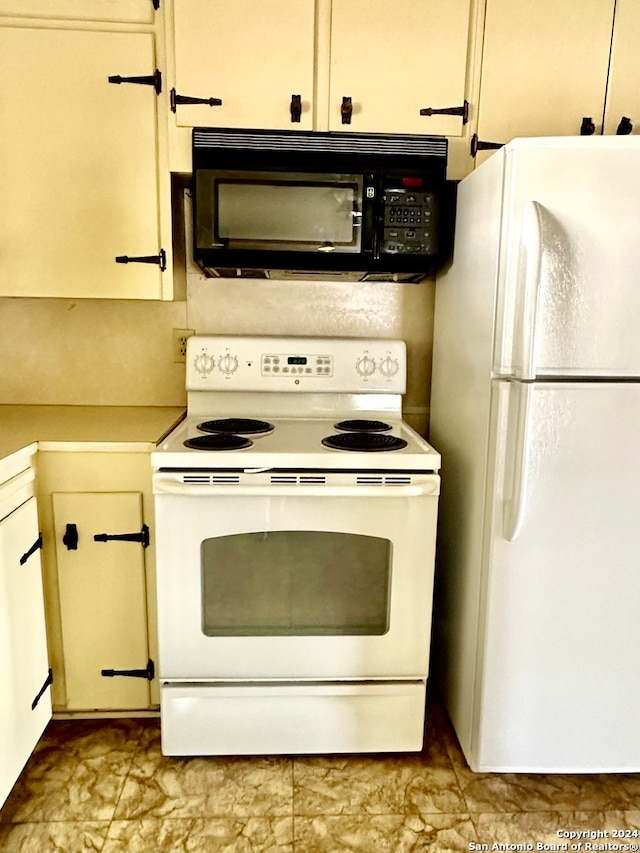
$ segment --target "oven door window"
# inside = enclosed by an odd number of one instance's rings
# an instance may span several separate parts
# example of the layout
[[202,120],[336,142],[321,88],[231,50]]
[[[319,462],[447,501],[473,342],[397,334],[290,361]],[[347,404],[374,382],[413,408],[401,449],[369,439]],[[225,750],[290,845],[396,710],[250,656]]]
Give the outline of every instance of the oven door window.
[[240,636],[280,636],[383,635],[389,630],[389,616],[392,543],[387,539],[346,533],[285,530],[240,534],[208,539],[201,543],[202,610],[202,632],[209,637]]

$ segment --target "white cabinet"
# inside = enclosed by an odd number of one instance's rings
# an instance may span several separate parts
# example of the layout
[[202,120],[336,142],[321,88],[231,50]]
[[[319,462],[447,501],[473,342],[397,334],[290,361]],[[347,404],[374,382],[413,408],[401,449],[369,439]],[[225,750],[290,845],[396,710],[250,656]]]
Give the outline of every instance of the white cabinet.
[[[170,259],[169,174],[161,172],[157,116],[156,71],[158,64],[153,32],[44,25],[40,22],[10,22],[0,17],[0,160],[2,175],[0,202],[0,295],[158,299],[171,297]],[[151,79],[152,84],[109,82],[110,77]]]
[[[31,497],[33,474],[28,470],[0,488],[0,681],[2,687],[0,694],[0,807],[5,800],[51,717],[50,673],[48,661],[40,554],[41,543],[35,497]],[[12,492],[18,506],[6,515],[9,506],[2,496]]]

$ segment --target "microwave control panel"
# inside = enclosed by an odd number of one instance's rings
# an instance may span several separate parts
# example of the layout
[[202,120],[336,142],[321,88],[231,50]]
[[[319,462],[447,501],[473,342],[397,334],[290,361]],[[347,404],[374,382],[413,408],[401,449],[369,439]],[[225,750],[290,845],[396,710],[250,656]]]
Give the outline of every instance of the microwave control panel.
[[383,254],[435,254],[437,250],[437,224],[436,195],[432,192],[409,188],[389,188],[384,190],[384,213],[380,249]]

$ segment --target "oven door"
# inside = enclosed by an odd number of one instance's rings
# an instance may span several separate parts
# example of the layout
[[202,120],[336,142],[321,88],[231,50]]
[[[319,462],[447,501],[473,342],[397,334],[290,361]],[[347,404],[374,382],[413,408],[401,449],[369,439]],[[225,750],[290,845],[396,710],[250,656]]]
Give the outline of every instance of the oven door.
[[426,678],[428,663],[439,476],[421,474],[419,484],[389,486],[268,486],[188,485],[180,482],[180,474],[162,473],[155,474],[160,662],[160,679],[173,681],[281,679]]

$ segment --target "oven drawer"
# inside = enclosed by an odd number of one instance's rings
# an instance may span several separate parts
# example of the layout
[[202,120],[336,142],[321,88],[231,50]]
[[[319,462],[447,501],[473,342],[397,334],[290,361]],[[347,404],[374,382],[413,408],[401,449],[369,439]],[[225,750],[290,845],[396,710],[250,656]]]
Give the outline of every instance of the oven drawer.
[[278,754],[420,751],[423,743],[426,681],[413,681],[350,683],[335,682],[222,684],[165,684],[161,686],[162,754],[178,756],[201,755]]

